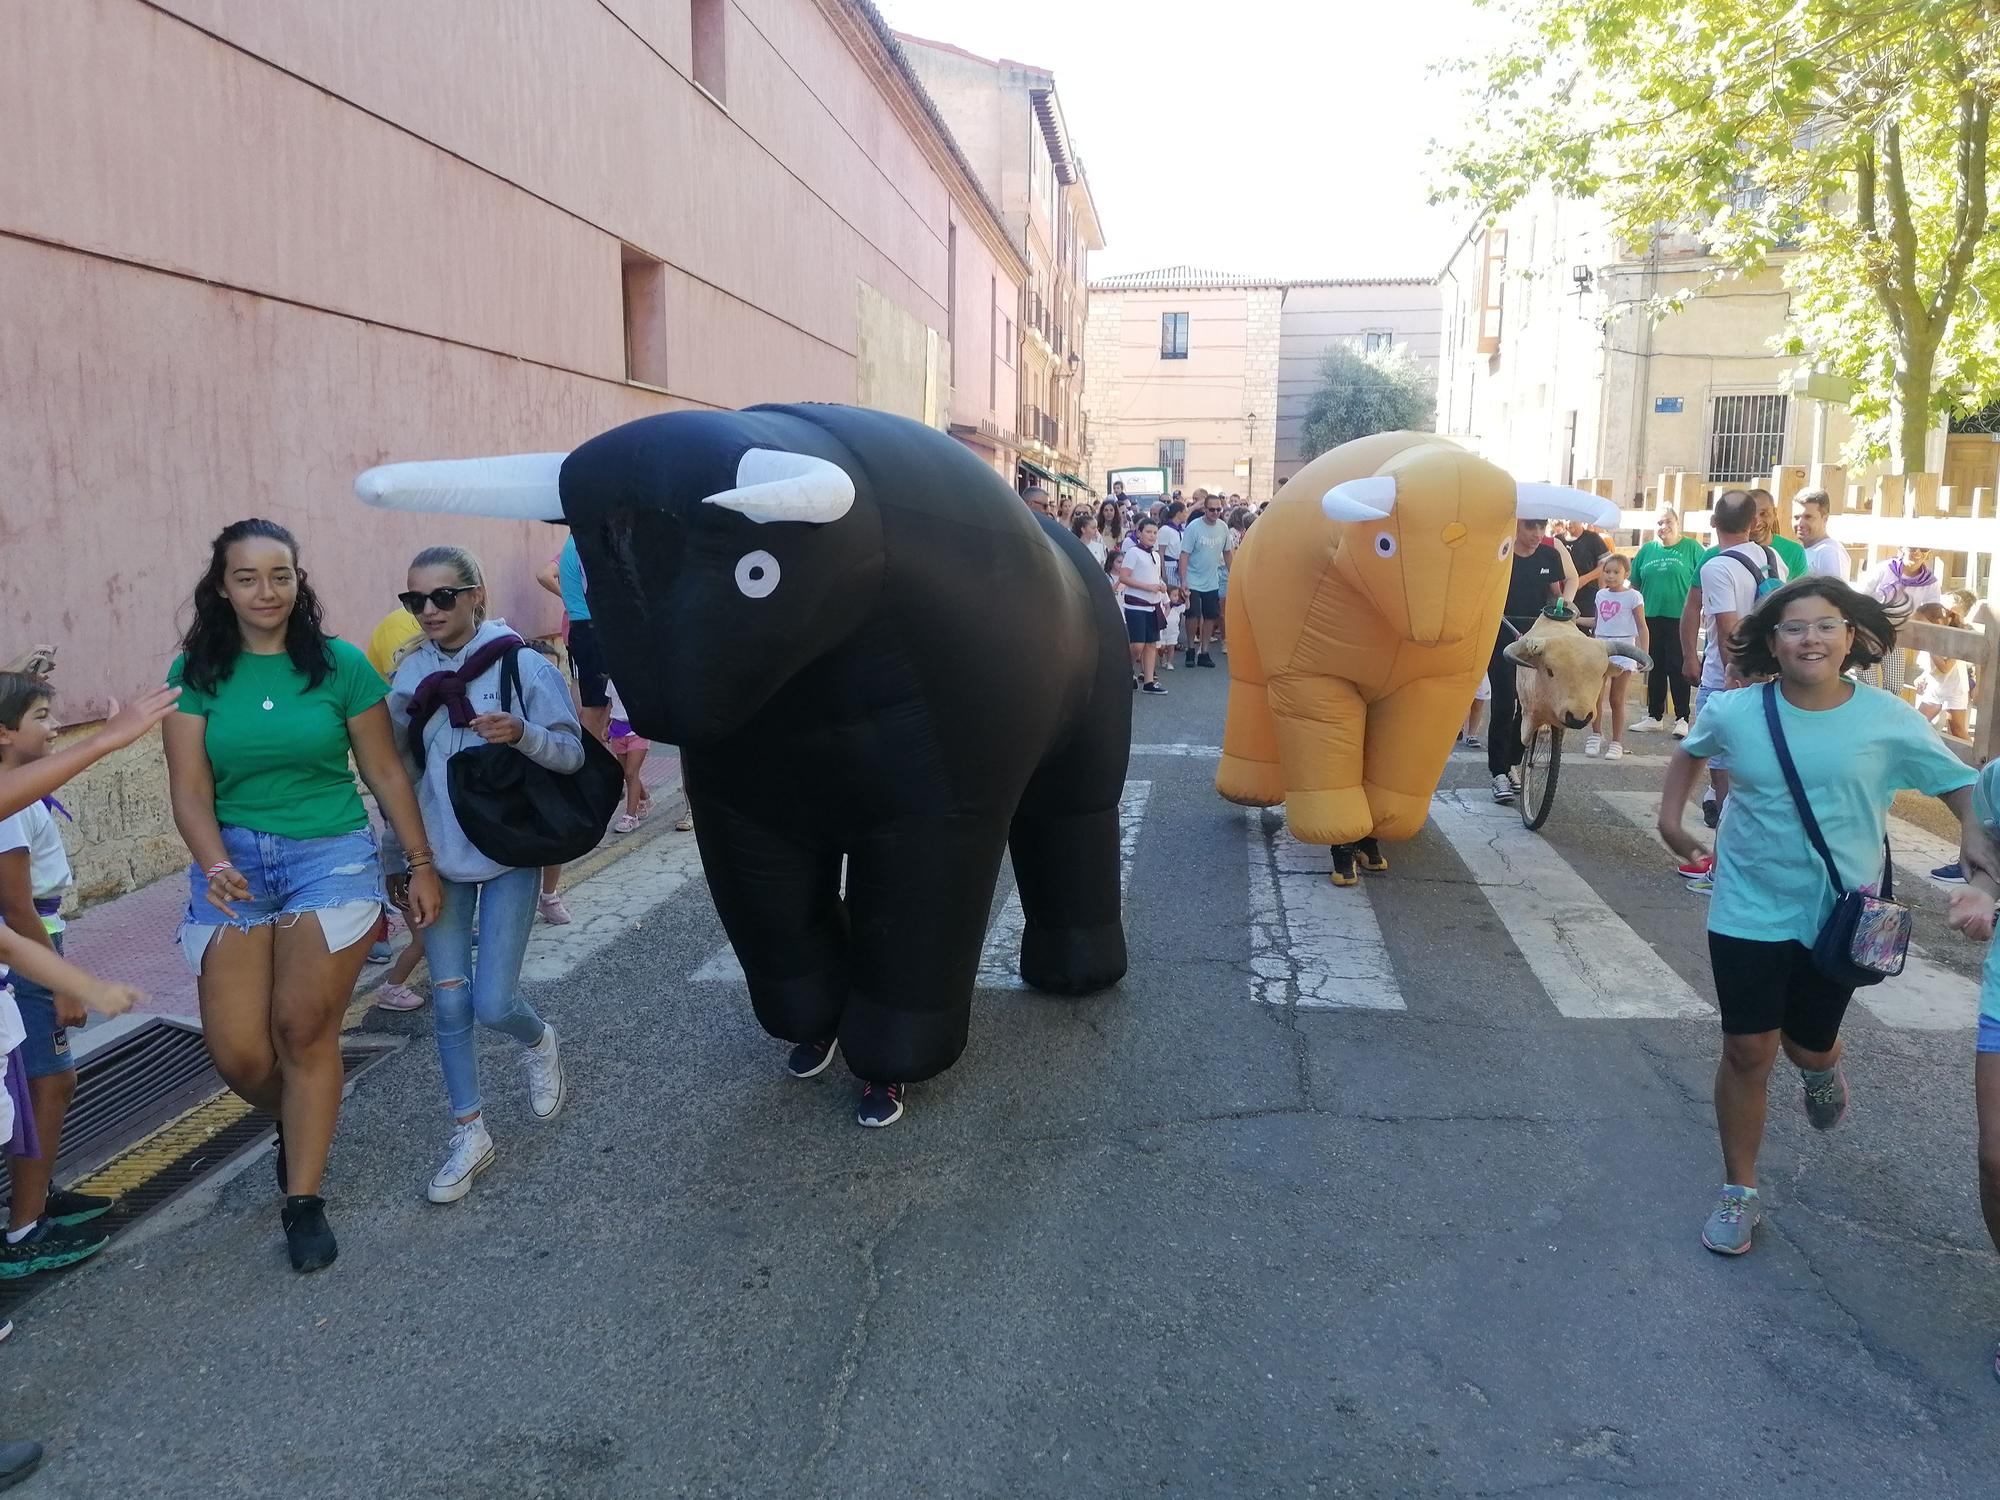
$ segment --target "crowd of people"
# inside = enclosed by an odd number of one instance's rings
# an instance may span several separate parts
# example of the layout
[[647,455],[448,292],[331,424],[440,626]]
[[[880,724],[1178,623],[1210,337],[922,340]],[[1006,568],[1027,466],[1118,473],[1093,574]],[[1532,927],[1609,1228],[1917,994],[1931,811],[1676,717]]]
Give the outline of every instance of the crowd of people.
[[[427,1191],[434,1203],[460,1200],[497,1154],[483,1109],[474,1029],[483,1025],[517,1044],[533,1118],[554,1119],[567,1090],[558,1036],[520,993],[521,964],[534,921],[567,922],[553,870],[497,863],[462,828],[446,767],[461,750],[503,745],[557,776],[577,772],[591,736],[608,743],[626,778],[622,831],[648,815],[644,754],[605,671],[572,541],[545,571],[544,585],[563,599],[573,680],[490,612],[481,562],[461,546],[433,545],[412,558],[398,603],[364,651],[327,632],[295,538],[279,524],[252,518],[215,537],[167,685],[119,709],[91,737],[58,749],[51,649],[37,648],[0,675],[0,1036],[7,1060],[0,1115],[13,1180],[0,1280],[57,1269],[96,1253],[111,1200],[51,1184],[75,1079],[67,1031],[141,997],[64,959],[62,786],[98,759],[162,725],[174,819],[192,857],[179,945],[196,980],[205,1040],[217,1071],[237,1094],[276,1121],[280,1223],[295,1270],[320,1270],[339,1253],[321,1189],[342,1095],[339,1029],[362,965],[381,951],[388,910],[400,911],[411,935],[381,1002],[405,1010],[427,1003],[405,981],[426,960],[450,1136]],[[1618,761],[1627,731],[1669,731],[1677,740],[1658,825],[1691,888],[1709,895],[1709,945],[1725,1040],[1714,1092],[1726,1182],[1701,1234],[1708,1249],[1735,1256],[1752,1247],[1767,1080],[1781,1051],[1800,1071],[1802,1108],[1815,1129],[1833,1129],[1849,1107],[1838,1031],[1858,980],[1824,958],[1827,903],[1851,892],[1887,903],[1893,891],[1885,828],[1898,789],[1937,796],[1964,828],[1965,863],[1935,873],[1964,883],[1950,917],[1967,934],[1990,937],[2000,893],[2000,772],[1972,773],[1935,731],[1963,732],[1971,688],[1966,663],[1923,654],[1908,702],[1895,629],[1908,616],[1961,625],[1982,613],[1971,597],[1947,590],[1925,549],[1908,546],[1849,586],[1847,552],[1826,535],[1827,497],[1808,490],[1795,502],[1796,541],[1779,533],[1769,493],[1731,490],[1715,500],[1706,550],[1668,509],[1629,558],[1588,527],[1517,523],[1502,623],[1464,738],[1477,745],[1481,706],[1491,708],[1487,755],[1496,801],[1515,796],[1521,748],[1514,730],[1515,669],[1501,651],[1547,609],[1651,654],[1644,718],[1625,724],[1630,683],[1612,672],[1585,754]],[[1161,694],[1160,669],[1215,667],[1232,558],[1260,509],[1218,494],[1080,502],[1057,511],[1033,488],[1024,503],[1066,527],[1103,567],[1125,620],[1136,692]],[[1977,1042],[1982,1208],[2000,1245],[2000,962],[1988,961]],[[1681,817],[1704,771],[1712,852]]]

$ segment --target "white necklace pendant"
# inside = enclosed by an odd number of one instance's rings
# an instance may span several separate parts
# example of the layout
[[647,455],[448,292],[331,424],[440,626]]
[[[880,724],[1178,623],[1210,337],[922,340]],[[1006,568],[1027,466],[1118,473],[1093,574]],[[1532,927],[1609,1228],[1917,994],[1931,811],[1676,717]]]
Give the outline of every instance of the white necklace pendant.
[[275,706],[273,700],[268,696],[262,701],[262,708],[267,711],[273,710]]

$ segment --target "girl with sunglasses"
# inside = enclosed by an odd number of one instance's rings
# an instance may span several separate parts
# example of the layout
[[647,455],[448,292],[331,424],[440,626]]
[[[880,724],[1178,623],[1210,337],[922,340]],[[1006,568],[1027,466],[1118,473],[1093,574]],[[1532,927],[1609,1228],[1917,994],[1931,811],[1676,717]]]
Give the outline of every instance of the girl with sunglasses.
[[[553,772],[574,773],[584,762],[583,732],[561,671],[500,622],[486,620],[486,593],[480,561],[464,548],[438,545],[414,557],[402,601],[421,625],[424,641],[397,664],[388,701],[398,747],[416,788],[442,880],[442,910],[426,938],[438,1051],[454,1124],[445,1159],[427,1188],[432,1203],[458,1202],[496,1156],[483,1112],[476,1051],[475,1021],[520,1043],[532,1115],[544,1121],[556,1116],[564,1100],[564,1079],[556,1033],[520,995],[520,972],[541,886],[541,869],[503,867],[471,844],[454,813],[448,786],[448,763],[459,751],[485,744],[507,746]],[[501,706],[501,677],[510,657],[519,675],[519,695],[507,710]],[[401,905],[405,876],[391,875],[391,891]],[[401,862],[393,845],[384,858],[393,871]],[[471,939],[475,924],[480,934],[476,960]]]
[[196,975],[206,1045],[220,1075],[244,1099],[278,1118],[277,1176],[285,1197],[282,1219],[293,1267],[303,1273],[331,1265],[338,1251],[320,1190],[345,1082],[338,1033],[384,900],[380,864],[349,757],[417,867],[408,898],[413,927],[430,923],[441,898],[415,796],[393,744],[383,682],[360,649],[327,633],[291,533],[273,521],[252,519],[232,524],[215,538],[208,566],[194,592],[191,621],[169,679],[183,690],[164,731],[174,819],[193,858],[181,946]]

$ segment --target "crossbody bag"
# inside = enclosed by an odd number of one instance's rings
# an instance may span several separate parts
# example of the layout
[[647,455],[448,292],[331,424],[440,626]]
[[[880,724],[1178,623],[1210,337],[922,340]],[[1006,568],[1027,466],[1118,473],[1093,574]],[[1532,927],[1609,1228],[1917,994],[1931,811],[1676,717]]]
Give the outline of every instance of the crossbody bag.
[[1777,702],[1777,683],[1763,686],[1765,717],[1783,775],[1810,842],[1824,864],[1837,899],[1812,948],[1814,964],[1822,975],[1843,986],[1866,987],[1903,972],[1913,921],[1910,908],[1893,900],[1893,867],[1889,842],[1884,837],[1884,863],[1880,896],[1846,889],[1804,791],[1783,730]]

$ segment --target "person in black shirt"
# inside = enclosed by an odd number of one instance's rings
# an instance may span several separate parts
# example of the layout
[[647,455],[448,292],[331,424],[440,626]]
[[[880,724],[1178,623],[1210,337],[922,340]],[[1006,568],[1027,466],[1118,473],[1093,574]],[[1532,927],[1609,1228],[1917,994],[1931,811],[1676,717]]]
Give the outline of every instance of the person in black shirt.
[[1501,623],[1489,664],[1490,708],[1487,741],[1487,754],[1495,802],[1510,803],[1517,794],[1513,774],[1523,754],[1514,720],[1517,698],[1517,666],[1502,654],[1505,647],[1527,631],[1550,601],[1571,595],[1575,574],[1562,550],[1545,542],[1546,521],[1519,520],[1513,542],[1510,579]]
[[1572,522],[1569,528],[1570,534],[1566,546],[1574,567],[1577,585],[1574,598],[1579,614],[1579,626],[1587,633],[1594,633],[1596,618],[1596,597],[1601,579],[1601,563],[1613,549],[1604,537],[1582,522]]

